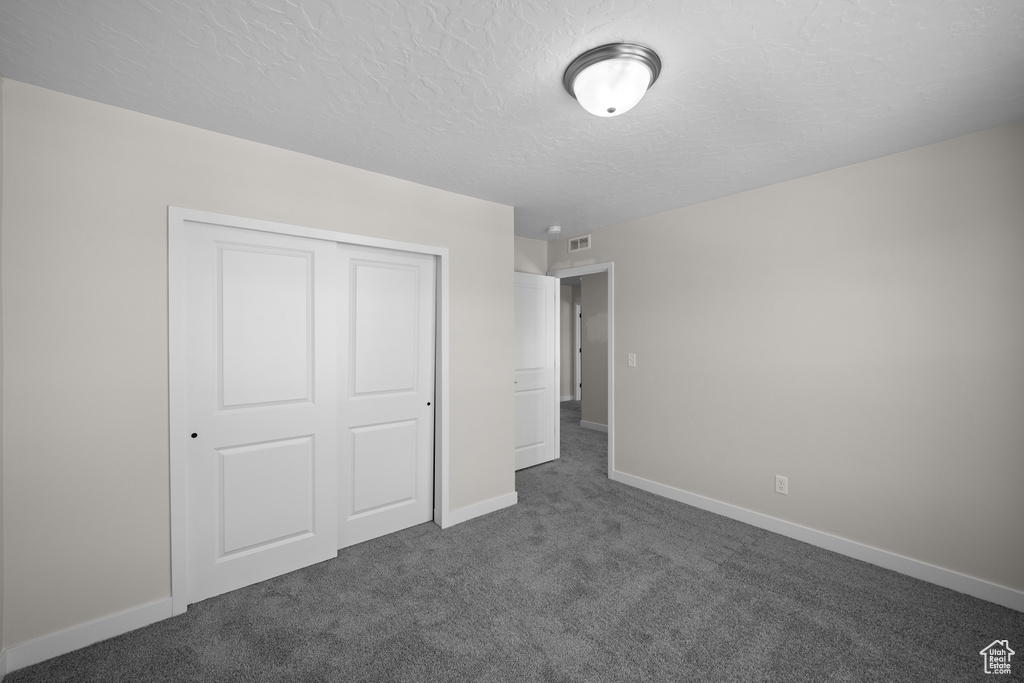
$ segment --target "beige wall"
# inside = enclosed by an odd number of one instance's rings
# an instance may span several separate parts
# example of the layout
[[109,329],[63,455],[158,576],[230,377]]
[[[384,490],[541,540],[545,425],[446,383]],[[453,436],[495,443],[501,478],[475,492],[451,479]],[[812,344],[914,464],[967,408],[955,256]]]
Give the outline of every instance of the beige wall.
[[576,356],[575,352],[574,303],[581,300],[581,286],[577,284],[570,286],[561,286],[560,339],[560,366],[561,376],[560,397],[575,399],[575,374]]
[[[3,424],[3,399],[4,363],[3,288],[3,277],[2,264],[0,267],[0,654],[5,648],[4,628],[5,600],[5,556],[4,552],[5,538],[4,530],[5,522],[4,509],[5,505],[3,452],[4,433]],[[0,226],[2,226],[3,206],[4,167],[3,142],[4,138],[3,93],[2,81],[0,84]],[[0,240],[0,265],[3,259],[2,238]]]
[[573,367],[574,359],[573,348],[574,344],[573,305],[573,287],[563,285],[559,287],[560,294],[559,331],[560,377],[559,392],[560,400],[569,397],[574,397],[573,384]]
[[546,275],[547,271],[547,242],[523,237],[514,236],[514,271],[533,274]]
[[[616,460],[618,470],[1009,587],[1024,590],[1024,418],[1024,126],[1023,122],[600,230],[585,260],[567,259],[564,240],[551,246],[551,269],[614,260],[616,276]],[[773,493],[774,474],[789,476],[789,496]],[[627,352],[638,353],[638,368],[626,368]]]
[[4,455],[6,531],[6,647],[169,596],[167,273],[167,205],[172,205],[450,248],[451,508],[456,509],[514,491],[513,396],[499,367],[513,367],[513,210],[506,207],[4,80],[3,116],[5,129],[2,230],[4,342]]
[[583,421],[600,425],[607,425],[608,421],[608,298],[607,294],[608,278],[607,272],[582,275],[581,292],[582,380],[581,405]]

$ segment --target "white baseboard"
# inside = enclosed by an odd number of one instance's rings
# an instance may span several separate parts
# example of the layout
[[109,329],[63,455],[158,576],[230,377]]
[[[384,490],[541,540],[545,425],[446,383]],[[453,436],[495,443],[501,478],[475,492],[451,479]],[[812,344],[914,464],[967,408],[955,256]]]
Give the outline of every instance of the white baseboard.
[[560,399],[561,402],[574,401],[575,399],[574,395],[568,395],[566,396],[561,396]]
[[449,512],[443,519],[443,528],[447,528],[483,515],[514,505],[518,502],[518,493],[514,491],[507,494],[486,500]]
[[583,428],[589,429],[606,433],[608,432],[608,426],[605,424],[598,423],[581,420],[579,425]]
[[3,672],[13,671],[84,647],[103,640],[143,627],[172,616],[171,598],[166,598],[50,634],[6,649],[0,657]]
[[632,475],[614,470],[611,479],[655,494],[733,519],[859,560],[1012,609],[1024,612],[1024,592],[1009,588],[934,565],[803,526]]

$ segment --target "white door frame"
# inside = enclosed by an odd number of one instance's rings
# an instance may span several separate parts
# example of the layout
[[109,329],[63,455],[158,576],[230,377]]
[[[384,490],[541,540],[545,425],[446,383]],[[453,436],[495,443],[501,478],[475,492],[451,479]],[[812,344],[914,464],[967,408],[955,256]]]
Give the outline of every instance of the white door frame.
[[173,616],[187,611],[187,512],[186,467],[188,440],[186,413],[186,374],[187,370],[185,338],[186,320],[185,291],[187,254],[184,236],[185,222],[211,224],[336,242],[432,255],[437,259],[437,281],[435,399],[434,486],[433,521],[443,528],[450,526],[449,467],[449,249],[266,221],[169,206],[168,210],[169,412],[171,560],[171,595]]
[[[614,463],[615,427],[614,396],[614,361],[615,357],[614,342],[614,262],[606,262],[549,271],[547,275],[559,278],[564,278],[607,272],[608,318],[608,450],[608,477],[612,479],[615,471]],[[556,419],[560,418],[556,413]]]

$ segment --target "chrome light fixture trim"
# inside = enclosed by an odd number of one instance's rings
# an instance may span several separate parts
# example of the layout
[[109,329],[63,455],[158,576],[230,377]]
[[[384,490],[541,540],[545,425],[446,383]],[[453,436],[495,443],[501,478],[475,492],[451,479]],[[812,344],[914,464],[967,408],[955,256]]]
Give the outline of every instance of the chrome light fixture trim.
[[[643,45],[625,42],[603,45],[589,50],[578,56],[565,71],[563,77],[563,85],[568,93],[578,100],[590,112],[599,116],[613,116],[623,113],[636,104],[660,75],[662,64],[659,56],[651,49]],[[577,79],[586,69],[611,60],[625,62],[624,67],[630,67],[629,62],[638,63],[647,69],[650,75],[649,81],[637,97],[620,110],[610,106],[606,111],[596,110],[586,105],[577,95],[575,86]]]

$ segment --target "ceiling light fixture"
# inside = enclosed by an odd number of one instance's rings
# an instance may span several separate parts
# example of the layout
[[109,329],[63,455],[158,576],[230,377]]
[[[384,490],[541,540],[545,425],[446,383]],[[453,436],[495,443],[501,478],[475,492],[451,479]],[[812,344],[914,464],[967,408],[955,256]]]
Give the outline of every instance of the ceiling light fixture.
[[561,226],[556,225],[552,225],[546,229],[546,233],[550,235],[555,235],[560,234],[561,230]]
[[618,116],[634,107],[642,98],[648,89],[657,79],[661,70],[661,61],[658,55],[648,47],[633,43],[617,43],[600,46],[583,53],[570,64],[563,76],[563,86],[589,113],[602,117]]

